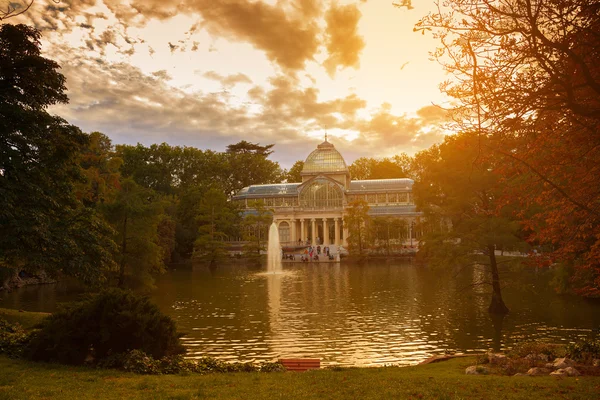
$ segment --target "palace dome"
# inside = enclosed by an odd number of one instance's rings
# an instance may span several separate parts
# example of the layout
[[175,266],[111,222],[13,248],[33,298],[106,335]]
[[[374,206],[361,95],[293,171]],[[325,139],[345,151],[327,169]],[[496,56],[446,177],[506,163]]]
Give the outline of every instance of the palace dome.
[[301,174],[305,174],[312,175],[320,173],[348,173],[348,168],[341,154],[335,149],[334,145],[328,142],[326,137],[325,141],[317,146],[317,149],[310,153],[306,159]]

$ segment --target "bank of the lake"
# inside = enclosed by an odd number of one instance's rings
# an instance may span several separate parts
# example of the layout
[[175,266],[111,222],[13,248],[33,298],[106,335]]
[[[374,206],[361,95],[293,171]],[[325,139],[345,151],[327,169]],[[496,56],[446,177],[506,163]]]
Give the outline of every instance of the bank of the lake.
[[299,373],[235,373],[227,374],[146,376],[112,370],[98,370],[82,367],[72,367],[15,360],[0,356],[0,398],[13,399],[198,399],[313,399],[504,399],[597,399],[600,395],[600,377],[559,378],[545,377],[468,376],[464,374],[464,369],[475,361],[472,357],[462,358],[422,366],[404,367],[329,369]]

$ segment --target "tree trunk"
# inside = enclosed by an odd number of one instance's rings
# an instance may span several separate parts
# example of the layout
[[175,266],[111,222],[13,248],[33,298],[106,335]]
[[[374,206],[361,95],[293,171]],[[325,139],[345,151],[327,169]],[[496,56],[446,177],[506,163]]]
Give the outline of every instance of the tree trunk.
[[124,220],[123,227],[123,235],[121,253],[120,271],[119,272],[118,287],[123,289],[124,285],[125,269],[125,264],[127,244],[127,222],[128,218],[126,213]]
[[495,249],[493,245],[489,245],[488,249],[490,261],[490,265],[492,278],[492,297],[490,305],[488,311],[493,314],[507,314],[509,311],[502,298],[500,283],[499,279],[499,275],[495,253]]

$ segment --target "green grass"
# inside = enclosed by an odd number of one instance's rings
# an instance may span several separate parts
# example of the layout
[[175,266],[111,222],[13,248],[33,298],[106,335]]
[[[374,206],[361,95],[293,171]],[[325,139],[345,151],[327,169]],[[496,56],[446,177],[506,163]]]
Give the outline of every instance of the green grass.
[[588,400],[600,398],[600,377],[559,378],[547,377],[465,376],[464,369],[475,362],[473,358],[461,358],[422,366],[403,368],[394,367],[312,371],[303,373],[242,373],[199,375],[145,376],[111,370],[98,370],[81,367],[72,367],[15,360],[0,356],[0,399],[213,399],[459,399],[538,399],[551,398]]
[[28,329],[39,323],[42,320],[49,315],[48,313],[34,312],[20,312],[17,310],[12,309],[0,308],[0,319],[4,319],[12,323],[16,323],[17,322],[23,326],[23,328]]

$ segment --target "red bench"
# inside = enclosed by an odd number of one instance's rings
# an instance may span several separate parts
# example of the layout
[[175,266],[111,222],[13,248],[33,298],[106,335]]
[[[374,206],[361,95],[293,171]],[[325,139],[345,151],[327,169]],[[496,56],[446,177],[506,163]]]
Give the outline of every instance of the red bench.
[[300,372],[315,369],[320,369],[320,359],[279,359],[278,361],[285,367],[287,371],[293,371]]

